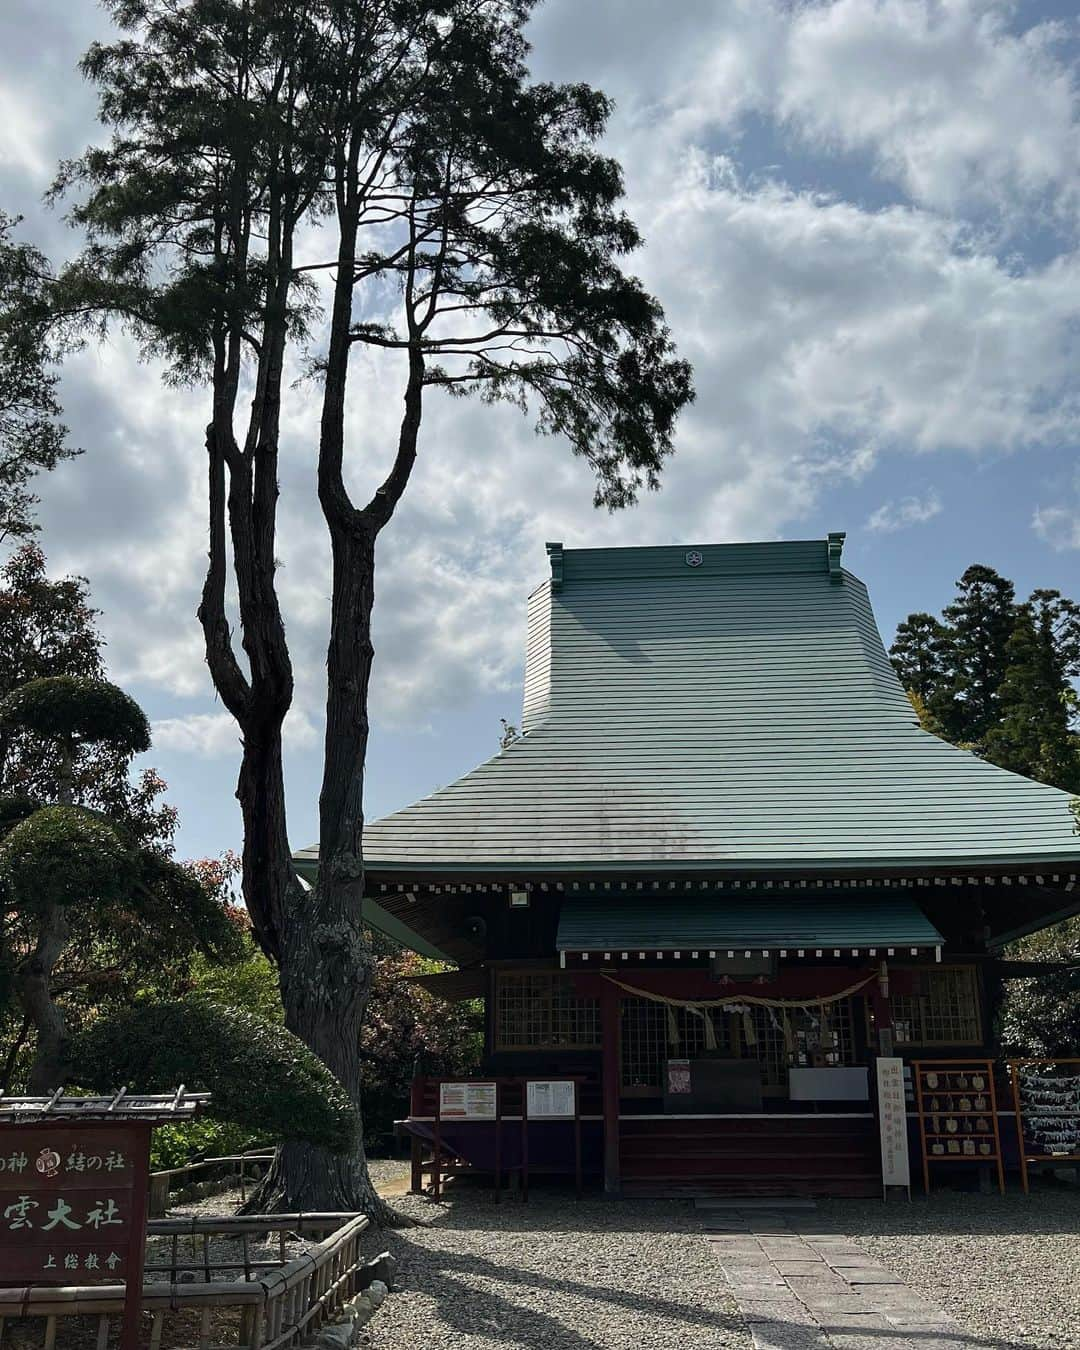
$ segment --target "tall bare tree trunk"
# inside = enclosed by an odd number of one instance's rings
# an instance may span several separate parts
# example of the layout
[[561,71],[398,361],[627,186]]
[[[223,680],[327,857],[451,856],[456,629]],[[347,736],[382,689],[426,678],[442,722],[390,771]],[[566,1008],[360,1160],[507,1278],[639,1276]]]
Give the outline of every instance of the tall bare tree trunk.
[[[286,835],[279,731],[270,727],[268,745],[247,734],[238,792],[244,809],[246,885],[262,888],[263,912],[273,913],[280,983],[286,1026],[319,1056],[347,1090],[360,1114],[360,1029],[370,984],[371,964],[358,906],[335,906],[319,887],[306,895],[293,870]],[[299,1142],[284,1144],[247,1208],[255,1212],[317,1210],[377,1212],[382,1204],[368,1183],[359,1139],[356,1152],[339,1156],[324,1148]],[[274,903],[267,905],[268,891],[275,891]]]

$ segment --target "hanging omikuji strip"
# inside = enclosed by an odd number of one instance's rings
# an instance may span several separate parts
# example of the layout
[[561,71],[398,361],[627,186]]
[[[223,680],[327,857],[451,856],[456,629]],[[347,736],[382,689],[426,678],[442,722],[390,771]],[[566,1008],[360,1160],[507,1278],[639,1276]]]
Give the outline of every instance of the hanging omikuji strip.
[[1008,1060],[1017,1122],[1022,1179],[1025,1192],[1029,1190],[1028,1166],[1032,1163],[1080,1161],[1080,1058],[1044,1059],[1025,1058]]

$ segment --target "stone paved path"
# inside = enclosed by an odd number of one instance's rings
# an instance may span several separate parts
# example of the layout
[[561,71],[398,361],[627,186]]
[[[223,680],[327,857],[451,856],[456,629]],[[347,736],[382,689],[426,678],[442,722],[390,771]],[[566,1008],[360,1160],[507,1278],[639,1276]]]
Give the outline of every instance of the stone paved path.
[[971,1350],[972,1338],[965,1334],[959,1323],[929,1303],[842,1233],[818,1231],[813,1214],[786,1217],[779,1214],[740,1211],[707,1229],[708,1240],[750,1330],[756,1350],[922,1350]]

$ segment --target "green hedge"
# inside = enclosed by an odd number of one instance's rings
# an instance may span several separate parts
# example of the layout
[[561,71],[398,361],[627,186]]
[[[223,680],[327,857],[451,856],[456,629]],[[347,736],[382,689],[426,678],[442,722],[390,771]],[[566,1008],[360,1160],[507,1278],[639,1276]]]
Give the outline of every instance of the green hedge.
[[242,1011],[191,998],[172,1002],[141,1003],[97,1023],[75,1040],[71,1056],[78,1082],[103,1092],[125,1085],[144,1092],[167,1091],[182,1083],[191,1090],[212,1093],[212,1116],[255,1130],[262,1138],[318,1144],[340,1154],[351,1151],[357,1140],[357,1116],[348,1095],[321,1060],[288,1031]]

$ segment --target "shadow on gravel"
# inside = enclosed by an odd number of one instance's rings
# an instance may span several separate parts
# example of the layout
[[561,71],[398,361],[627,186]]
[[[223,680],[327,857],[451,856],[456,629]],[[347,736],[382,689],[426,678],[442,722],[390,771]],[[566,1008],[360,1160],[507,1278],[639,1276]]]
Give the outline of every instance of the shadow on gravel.
[[[533,1191],[528,1206],[512,1195],[496,1206],[489,1191],[454,1187],[442,1206],[410,1210],[442,1235],[438,1245],[411,1240],[417,1229],[383,1233],[380,1240],[397,1256],[406,1287],[434,1300],[433,1320],[451,1344],[459,1337],[484,1337],[502,1345],[543,1350],[589,1350],[626,1344],[625,1331],[603,1326],[628,1313],[649,1323],[663,1322],[666,1343],[688,1350],[718,1346],[750,1346],[750,1332],[743,1319],[665,1286],[671,1270],[660,1268],[648,1289],[625,1289],[597,1278],[575,1278],[574,1249],[595,1237],[626,1236],[627,1261],[635,1260],[633,1237],[701,1235],[718,1220],[716,1211],[697,1211],[686,1201],[614,1201],[595,1194],[577,1202],[554,1186]],[[1002,1196],[942,1191],[907,1201],[820,1201],[816,1210],[788,1214],[793,1231],[841,1233],[853,1237],[1039,1236],[1076,1235],[1080,1228],[1080,1191],[1047,1186],[1027,1197],[1018,1192]],[[897,1329],[887,1340],[890,1347],[933,1350],[1032,1350],[1032,1338],[943,1330],[927,1328]],[[505,1257],[473,1253],[469,1234],[482,1232],[550,1247],[550,1272],[517,1266],[512,1248]],[[883,1344],[880,1330],[844,1327],[841,1341],[847,1350],[877,1350]],[[759,1343],[781,1347],[807,1344],[787,1323],[771,1323]],[[717,1298],[727,1292],[718,1266]],[[565,1257],[557,1247],[563,1234],[568,1239]]]
[[696,1210],[691,1199],[625,1199],[605,1195],[598,1189],[587,1189],[577,1201],[572,1183],[563,1186],[543,1177],[539,1184],[531,1182],[528,1203],[523,1203],[515,1190],[503,1190],[501,1202],[496,1204],[491,1186],[460,1179],[453,1181],[445,1190],[440,1204],[409,1195],[409,1213],[423,1222],[435,1221],[443,1229],[483,1228],[488,1231],[518,1231],[524,1229],[541,1232],[598,1227],[607,1232],[653,1230],[662,1227],[674,1227],[683,1232],[694,1232],[715,1221],[715,1214]]
[[[513,1200],[498,1206],[474,1196],[456,1196],[445,1209],[440,1209],[433,1225],[443,1234],[461,1233],[460,1249],[448,1249],[414,1242],[415,1229],[382,1233],[381,1242],[398,1260],[403,1285],[435,1300],[440,1330],[541,1350],[586,1350],[612,1344],[609,1339],[595,1339],[588,1324],[607,1321],[606,1308],[615,1317],[619,1310],[666,1324],[672,1347],[714,1347],[746,1334],[741,1317],[663,1294],[664,1271],[657,1271],[658,1292],[647,1293],[574,1278],[571,1251],[563,1273],[547,1273],[516,1267],[509,1252],[506,1262],[469,1251],[468,1234],[473,1231],[522,1233],[552,1248],[552,1265],[559,1265],[558,1234],[565,1234],[575,1244],[588,1241],[590,1233],[661,1234],[666,1231],[695,1235],[700,1229],[690,1208],[660,1201],[644,1224],[620,1204],[584,1199],[578,1206],[559,1197],[557,1210],[532,1201],[526,1207]],[[518,1302],[505,1294],[507,1285],[551,1305],[550,1313]],[[722,1297],[725,1285],[717,1269],[717,1291]],[[504,1293],[483,1286],[502,1285]]]
[[[485,1335],[518,1346],[553,1347],[593,1347],[601,1343],[579,1330],[573,1330],[564,1320],[514,1302],[495,1292],[478,1290],[473,1282],[479,1277],[550,1294],[556,1302],[561,1297],[597,1302],[677,1324],[675,1334],[686,1337],[672,1343],[687,1346],[711,1344],[703,1333],[711,1331],[736,1331],[744,1325],[738,1316],[696,1308],[679,1301],[580,1282],[567,1277],[544,1276],[470,1254],[428,1250],[425,1254],[422,1291],[438,1303],[440,1322],[463,1335]],[[397,1234],[397,1249],[389,1238],[390,1249],[404,1266],[411,1258]]]
[[791,1216],[792,1226],[841,1231],[857,1239],[860,1232],[873,1236],[940,1235],[1030,1236],[1075,1235],[1080,1233],[1080,1187],[1033,1184],[1030,1197],[1017,1190],[987,1195],[949,1190],[934,1191],[928,1196],[913,1194],[912,1201],[890,1199],[886,1205],[876,1200],[845,1200],[819,1201],[816,1211]]

